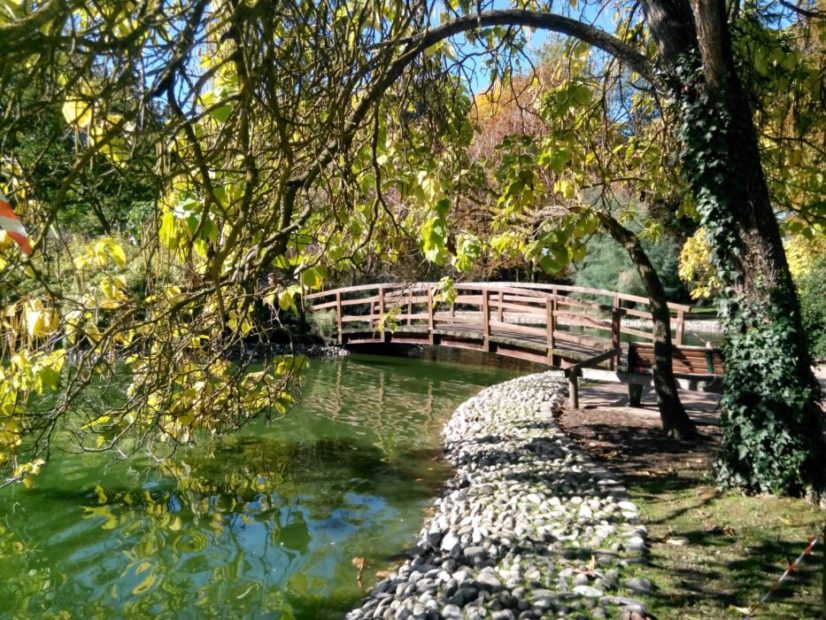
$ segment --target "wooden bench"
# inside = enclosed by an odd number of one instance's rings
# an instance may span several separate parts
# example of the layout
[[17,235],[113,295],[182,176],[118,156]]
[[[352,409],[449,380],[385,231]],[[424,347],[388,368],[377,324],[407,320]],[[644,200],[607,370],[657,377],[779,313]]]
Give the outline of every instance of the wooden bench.
[[[724,373],[724,363],[721,350],[707,347],[691,346],[672,346],[672,363],[675,374],[698,375],[722,377]],[[628,372],[651,373],[654,365],[654,343],[631,343],[628,348],[627,360]]]
[[[724,363],[721,350],[709,347],[672,345],[672,367],[679,386],[686,390],[720,392],[721,380],[724,374]],[[653,374],[655,360],[653,343],[631,343],[628,348],[627,363],[629,373],[649,376]],[[628,382],[629,402],[631,406],[640,406],[644,383]]]
[[[721,393],[722,389],[722,378],[724,374],[724,362],[721,350],[708,347],[678,345],[672,345],[672,363],[678,386],[685,390]],[[597,368],[582,368],[580,375],[583,379],[609,382],[624,383],[628,385],[629,401],[631,406],[640,406],[643,388],[653,384],[652,376],[654,364],[654,343],[629,343],[627,351],[626,370],[611,371]]]

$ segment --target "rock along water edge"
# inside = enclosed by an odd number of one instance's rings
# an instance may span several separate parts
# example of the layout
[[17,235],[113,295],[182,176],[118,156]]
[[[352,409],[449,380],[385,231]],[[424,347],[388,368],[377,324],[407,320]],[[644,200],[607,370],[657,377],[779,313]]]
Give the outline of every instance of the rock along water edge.
[[623,570],[629,563],[646,561],[646,528],[639,523],[638,509],[628,498],[624,487],[576,445],[554,423],[554,413],[566,399],[564,376],[557,370],[514,379],[488,388],[459,406],[443,430],[446,455],[456,469],[404,566],[375,586],[360,607],[348,613],[347,620],[374,618],[401,620],[471,619],[518,620],[545,618],[602,618],[633,617],[646,612],[643,604],[629,597],[651,583],[644,579],[620,581]]

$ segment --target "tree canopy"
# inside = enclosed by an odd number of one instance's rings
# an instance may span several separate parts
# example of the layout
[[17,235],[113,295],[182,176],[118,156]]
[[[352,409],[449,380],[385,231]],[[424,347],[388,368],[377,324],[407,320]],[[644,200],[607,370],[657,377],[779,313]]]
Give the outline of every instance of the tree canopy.
[[[295,308],[297,294],[366,264],[394,264],[411,254],[465,273],[482,261],[526,261],[551,274],[582,258],[607,214],[655,238],[687,216],[704,225],[709,258],[722,284],[732,375],[724,415],[736,429],[721,467],[724,480],[754,488],[798,491],[814,480],[820,456],[818,399],[779,228],[811,237],[824,234],[824,35],[822,6],[781,2],[566,2],[516,1],[506,8],[489,2],[310,1],[180,0],[105,1],[21,0],[0,9],[0,88],[4,94],[0,138],[2,187],[35,237],[35,255],[28,261],[0,238],[0,306],[3,320],[0,382],[0,463],[8,480],[24,480],[40,466],[54,433],[68,433],[83,450],[173,449],[176,444],[234,429],[256,416],[287,411],[300,381],[300,357],[268,357],[252,372],[249,344],[268,339],[273,311]],[[541,121],[537,132],[507,127],[493,138],[491,105],[478,92],[485,88],[517,119],[532,115]],[[555,32],[550,63],[538,62],[527,41],[535,30]],[[748,357],[761,346],[784,371]]]

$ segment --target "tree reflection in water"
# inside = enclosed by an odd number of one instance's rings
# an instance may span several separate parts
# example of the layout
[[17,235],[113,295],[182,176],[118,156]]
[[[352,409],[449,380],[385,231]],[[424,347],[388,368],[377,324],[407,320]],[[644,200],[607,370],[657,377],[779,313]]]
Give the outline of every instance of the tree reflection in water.
[[342,361],[314,362],[308,374],[303,401],[288,416],[269,425],[260,424],[225,439],[182,452],[158,466],[137,458],[115,464],[106,455],[56,455],[31,490],[10,487],[0,492],[0,614],[22,617],[173,615],[185,611],[199,617],[273,614],[278,617],[329,617],[339,615],[362,596],[352,558],[366,558],[365,585],[375,571],[386,567],[389,558],[408,547],[419,528],[422,511],[448,472],[438,458],[438,433],[445,415],[481,387],[514,374],[512,370],[400,359],[356,356]]

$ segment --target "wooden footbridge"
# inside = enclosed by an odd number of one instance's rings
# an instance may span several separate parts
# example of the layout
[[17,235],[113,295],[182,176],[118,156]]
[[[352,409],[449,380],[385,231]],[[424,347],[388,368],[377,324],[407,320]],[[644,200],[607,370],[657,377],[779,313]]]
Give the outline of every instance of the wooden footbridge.
[[[335,289],[304,296],[309,311],[315,313],[328,312],[335,325],[337,342],[345,346],[388,343],[435,345],[489,352],[565,369],[570,383],[572,404],[576,407],[578,378],[627,383],[631,386],[650,385],[654,338],[648,298],[596,289],[550,284],[499,282],[495,283],[456,283],[452,299],[446,299],[436,283],[392,284],[374,284]],[[673,343],[673,362],[679,383],[683,388],[713,390],[719,386],[723,363],[718,350],[684,345],[685,323],[691,309],[689,305],[669,304]],[[629,391],[638,394],[638,387]]]

